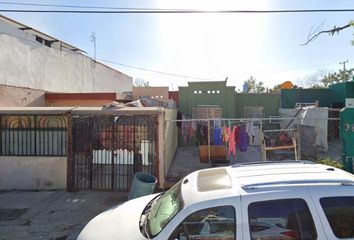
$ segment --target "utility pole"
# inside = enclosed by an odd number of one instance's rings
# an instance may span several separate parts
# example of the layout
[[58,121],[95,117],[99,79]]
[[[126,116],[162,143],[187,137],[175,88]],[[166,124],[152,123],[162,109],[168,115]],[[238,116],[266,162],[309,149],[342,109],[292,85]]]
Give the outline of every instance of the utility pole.
[[90,41],[94,43],[94,59],[96,62],[96,36],[95,32],[92,31],[90,37]]
[[343,64],[343,71],[345,74],[346,68],[346,63],[348,63],[348,58],[346,61],[340,62],[339,63],[339,64]]

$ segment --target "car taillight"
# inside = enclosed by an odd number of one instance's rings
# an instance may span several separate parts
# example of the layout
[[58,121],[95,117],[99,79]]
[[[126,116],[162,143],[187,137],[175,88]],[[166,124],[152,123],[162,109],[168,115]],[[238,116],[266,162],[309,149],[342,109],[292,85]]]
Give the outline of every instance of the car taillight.
[[293,231],[284,231],[286,232],[282,232],[280,233],[288,237],[296,239],[297,237],[297,233]]

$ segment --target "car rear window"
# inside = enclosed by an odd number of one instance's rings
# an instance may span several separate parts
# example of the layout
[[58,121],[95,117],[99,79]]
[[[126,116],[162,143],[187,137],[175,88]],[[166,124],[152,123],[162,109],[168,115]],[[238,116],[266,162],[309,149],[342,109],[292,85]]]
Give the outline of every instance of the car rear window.
[[320,202],[325,214],[328,221],[335,236],[339,238],[354,238],[354,197],[348,197],[342,196],[344,197],[332,197],[320,198]]
[[249,226],[251,238],[253,240],[286,239],[309,240],[317,239],[317,234],[313,219],[309,209],[306,203],[303,199],[282,199],[280,200],[276,200],[257,202],[251,203],[248,208],[249,220]]

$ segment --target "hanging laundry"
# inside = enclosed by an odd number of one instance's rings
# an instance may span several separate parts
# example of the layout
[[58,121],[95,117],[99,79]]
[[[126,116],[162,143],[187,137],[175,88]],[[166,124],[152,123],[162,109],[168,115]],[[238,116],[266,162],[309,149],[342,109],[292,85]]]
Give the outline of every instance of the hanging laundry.
[[245,127],[241,127],[239,131],[239,135],[238,140],[239,138],[238,148],[239,148],[241,152],[246,152],[247,150],[249,139],[248,132],[247,134],[246,129]]
[[225,126],[223,129],[223,140],[225,144],[227,144],[229,140],[230,130],[230,128]]
[[213,119],[213,124],[214,128],[221,128],[221,120],[219,119],[215,119],[214,121]]
[[188,137],[189,133],[189,123],[191,122],[187,121],[189,119],[183,115],[182,116],[181,133],[182,136],[184,141],[185,146],[187,146]]
[[193,137],[195,134],[194,129],[193,131],[192,122],[194,121],[189,121],[188,124],[188,134],[189,138]]
[[181,128],[182,122],[181,123],[182,118],[182,114],[179,110],[177,113],[177,119],[178,121],[176,123],[177,127],[180,128]]
[[229,142],[228,151],[228,155],[234,154],[232,155],[236,156],[236,147],[237,141],[235,137],[236,136],[238,131],[238,127],[236,126],[234,126],[232,131],[231,132],[229,136]]
[[216,128],[214,129],[214,133],[213,144],[216,145],[222,145],[221,130],[221,128]]
[[192,136],[196,136],[197,130],[197,122],[196,121],[192,121],[191,124],[191,128],[193,133]]
[[208,145],[208,126],[206,125],[202,125],[201,128],[201,138],[200,140],[202,145]]
[[248,135],[251,141],[249,142],[253,143],[254,142],[255,134],[255,127],[256,129],[259,127],[255,126],[254,127],[253,121],[248,121],[246,124],[246,128],[245,130],[247,134],[248,132]]

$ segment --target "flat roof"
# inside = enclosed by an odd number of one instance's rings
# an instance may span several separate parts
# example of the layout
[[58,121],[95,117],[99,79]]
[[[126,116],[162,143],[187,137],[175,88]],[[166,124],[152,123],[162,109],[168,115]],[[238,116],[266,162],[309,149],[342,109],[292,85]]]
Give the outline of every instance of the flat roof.
[[115,107],[0,107],[0,114],[5,115],[12,115],[33,114],[37,114],[54,115],[71,113],[72,114],[94,114],[98,115],[117,114],[117,113],[122,114],[158,114],[163,112],[165,108],[159,107],[125,107],[121,108]]
[[85,51],[74,46],[58,39],[42,32],[26,25],[9,18],[4,16],[0,14],[0,19],[4,22],[8,23],[9,24],[20,30],[21,30],[25,31],[34,35],[36,35],[46,40],[54,42],[58,42],[62,43],[63,47],[64,47],[73,51],[78,51],[86,53]]

